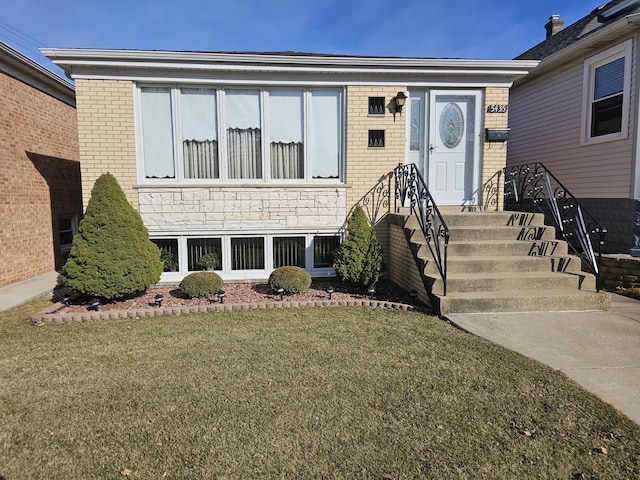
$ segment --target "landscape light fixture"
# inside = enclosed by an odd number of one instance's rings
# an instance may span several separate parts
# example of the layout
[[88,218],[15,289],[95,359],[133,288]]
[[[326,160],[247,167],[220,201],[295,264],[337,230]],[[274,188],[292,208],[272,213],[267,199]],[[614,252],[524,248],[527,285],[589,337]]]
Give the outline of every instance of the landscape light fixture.
[[412,290],[411,290],[409,294],[411,298],[412,305],[414,305],[415,306],[418,295],[418,292],[414,289]]
[[279,292],[280,297],[280,301],[283,301],[284,290],[285,289],[281,287],[277,289],[278,294]]
[[327,292],[329,296],[329,300],[333,299],[332,298],[332,294],[334,293],[334,288],[333,286],[329,286],[326,291]]
[[370,285],[372,286],[369,286],[368,291],[367,289],[369,296],[370,294],[370,299],[373,300],[375,292],[376,292],[374,285]]
[[217,292],[217,295],[220,303],[223,304],[224,302],[224,297],[226,296],[226,292],[223,290],[221,290]]
[[62,298],[62,303],[67,307],[69,307],[71,302],[70,296],[67,295]]
[[89,305],[90,309],[97,311],[99,310],[100,300],[99,298],[95,297],[90,300]]
[[395,112],[401,114],[407,98],[403,91],[399,91],[394,98],[395,106]]
[[162,302],[164,298],[162,294],[156,294],[154,298],[155,305],[158,307],[161,307]]

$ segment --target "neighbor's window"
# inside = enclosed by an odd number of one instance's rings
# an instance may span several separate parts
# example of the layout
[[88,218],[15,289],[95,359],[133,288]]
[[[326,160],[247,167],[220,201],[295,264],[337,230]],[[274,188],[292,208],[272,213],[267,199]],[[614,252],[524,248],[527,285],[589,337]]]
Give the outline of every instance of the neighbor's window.
[[342,156],[342,92],[334,89],[220,89],[169,87],[142,87],[140,89],[139,111],[139,139],[142,178],[149,181],[213,181],[236,180],[263,181],[304,180],[340,180]]
[[631,42],[627,41],[586,61],[584,72],[588,84],[585,90],[585,117],[584,142],[611,140],[626,138],[628,121],[631,50]]
[[58,221],[59,231],[60,249],[61,253],[68,253],[71,249],[74,235],[77,233],[77,216],[72,216],[74,217],[61,218],[60,217]]

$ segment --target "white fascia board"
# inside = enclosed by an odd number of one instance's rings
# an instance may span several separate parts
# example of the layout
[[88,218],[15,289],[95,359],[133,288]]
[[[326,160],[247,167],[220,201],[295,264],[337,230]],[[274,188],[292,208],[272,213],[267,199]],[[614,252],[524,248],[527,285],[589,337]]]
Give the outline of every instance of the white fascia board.
[[154,76],[174,76],[163,72],[190,72],[197,75],[226,72],[235,74],[270,75],[285,73],[315,75],[328,81],[333,76],[365,75],[370,76],[387,75],[397,77],[412,75],[430,76],[435,75],[505,77],[511,80],[527,74],[539,62],[527,60],[493,60],[441,59],[307,56],[295,55],[225,54],[190,52],[174,52],[107,50],[41,49],[42,53],[75,78],[105,78],[106,75],[123,78],[130,72],[146,70],[154,72]]

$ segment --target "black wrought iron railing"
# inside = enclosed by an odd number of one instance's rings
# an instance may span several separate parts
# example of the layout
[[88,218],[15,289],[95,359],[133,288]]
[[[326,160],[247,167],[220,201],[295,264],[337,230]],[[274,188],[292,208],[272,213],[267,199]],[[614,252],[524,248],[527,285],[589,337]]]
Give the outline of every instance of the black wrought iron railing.
[[571,251],[581,258],[584,267],[596,277],[596,284],[598,291],[601,284],[600,268],[602,252],[602,247],[607,231],[605,227],[589,213],[556,177],[540,162],[518,165],[505,168],[504,193],[504,210],[521,210],[544,213],[546,218],[550,220],[556,228],[559,234],[568,244]]
[[395,185],[395,207],[409,207],[418,221],[443,282],[443,294],[446,295],[447,277],[447,251],[450,235],[449,230],[444,220],[420,173],[414,164],[400,164],[394,169]]

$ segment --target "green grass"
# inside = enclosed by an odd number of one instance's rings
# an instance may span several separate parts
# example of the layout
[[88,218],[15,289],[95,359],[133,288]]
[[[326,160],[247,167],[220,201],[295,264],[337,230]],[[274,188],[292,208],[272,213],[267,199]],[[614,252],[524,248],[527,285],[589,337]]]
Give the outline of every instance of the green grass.
[[371,309],[301,309],[250,311],[35,327],[27,325],[30,313],[44,307],[46,299],[0,314],[0,476],[3,480],[64,478],[83,479],[129,478],[146,479],[350,478],[385,479],[428,478],[500,478],[599,479],[636,478],[640,477],[640,427],[558,373],[528,359],[457,330],[442,321],[416,313]]

